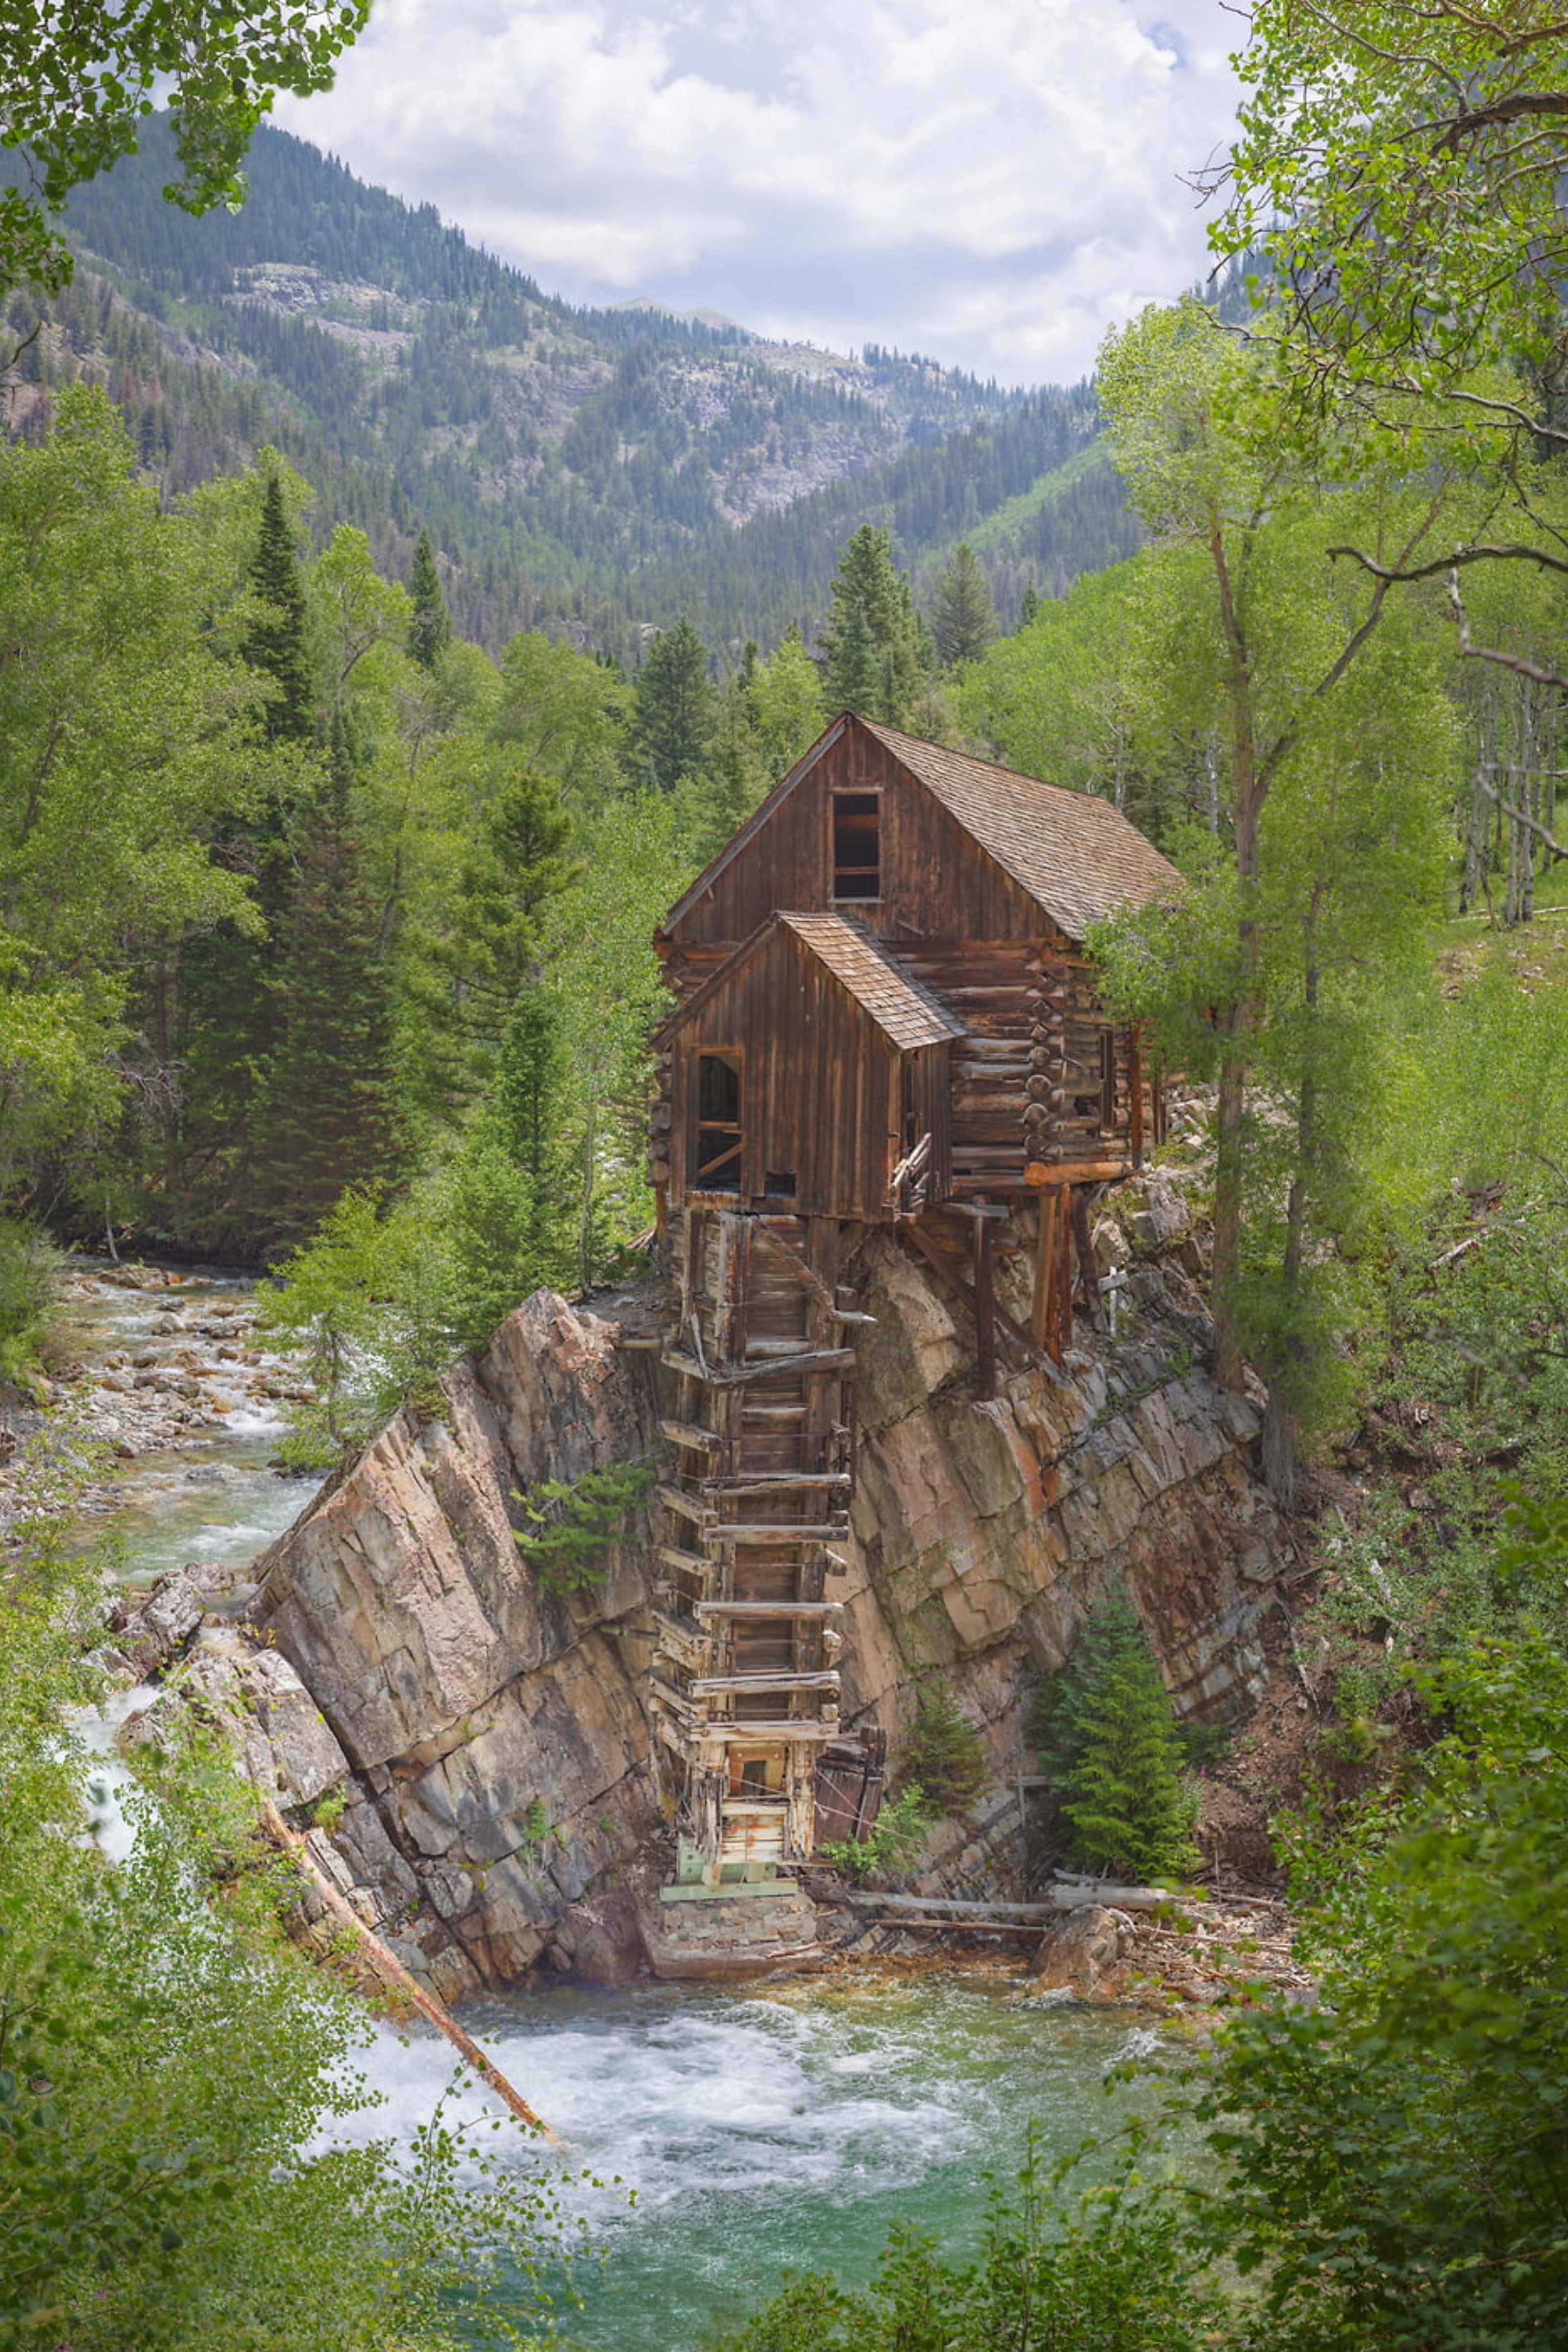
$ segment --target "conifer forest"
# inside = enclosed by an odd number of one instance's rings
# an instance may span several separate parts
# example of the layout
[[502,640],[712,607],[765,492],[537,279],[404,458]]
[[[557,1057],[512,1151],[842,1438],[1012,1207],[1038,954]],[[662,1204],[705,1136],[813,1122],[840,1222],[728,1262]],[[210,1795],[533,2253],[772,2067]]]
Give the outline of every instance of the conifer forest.
[[[1123,304],[1073,385],[1016,386],[872,341],[847,354],[651,304],[580,305],[265,118],[345,71],[370,5],[30,2],[0,29],[0,2352],[442,2352],[546,2342],[588,2352],[1555,2352],[1568,2341],[1568,15],[1547,0],[1260,0],[1215,38],[1236,44],[1240,107],[1226,145],[1194,172],[1210,255],[1205,273],[1145,308]],[[475,1368],[541,1291],[619,1318],[627,1353],[710,1378],[698,1245],[671,1271],[666,1140],[652,1148],[675,999],[655,948],[668,911],[845,712],[948,755],[1109,803],[1175,870],[1172,887],[1086,923],[1075,966],[1130,1045],[1138,1170],[1063,1234],[1083,1357],[1044,1357],[1025,1290],[1047,1273],[1046,1209],[981,1197],[961,1243],[911,1247],[865,1313],[781,1214],[758,1214],[822,1316],[860,1353],[874,1473],[842,1505],[866,1571],[792,1685],[837,1687],[879,1605],[889,1626],[874,1771],[802,1874],[845,1930],[817,1973],[774,1971],[771,2031],[821,2062],[788,2114],[754,2127],[779,2169],[833,2068],[913,2063],[928,2143],[811,2142],[816,2177],[879,2183],[860,2238],[802,2222],[797,2261],[727,2271],[768,2194],[669,2236],[615,2134],[672,2089],[678,1995],[715,2070],[691,2147],[734,2085],[759,1990],[632,1985],[563,1938],[547,1880],[590,1911],[675,1846],[674,1805],[637,1851],[613,1795],[583,1800],[580,1852],[543,1780],[511,1791],[508,1866],[541,1951],[514,2014],[499,1964],[444,1990],[364,1893],[368,1845],[330,1860],[345,1813],[408,1800],[384,1866],[456,1916],[489,1864],[444,1848],[415,1770],[433,1775],[493,1735],[500,1703],[454,1703],[440,1734],[361,1757],[335,1712],[363,1692],[298,1685],[301,1719],[344,1750],[306,1800],[253,1781],[247,1724],[284,1753],[267,1664],[237,1716],[203,1677],[268,1604],[265,1578],[167,1634],[124,1547],[152,1540],[113,1502],[142,1442],[106,1440],[89,1391],[163,1381],[138,1324],[105,1372],[80,1300],[119,1282],[234,1285],[288,1412],[247,1467],[290,1497],[265,1540],[300,1542],[376,1459],[392,1497],[334,1606],[372,1614],[380,1559],[417,1475],[443,1496],[487,1445],[503,1471],[494,1517],[531,1595],[528,1669],[582,1664],[581,1717],[537,1698],[553,1759],[639,1674],[694,1559],[668,1461],[720,1439],[662,1398],[611,1458],[514,1474],[517,1433]],[[944,1592],[1013,1488],[951,1516],[939,1445],[967,1464],[994,1437],[996,1239],[1003,1390],[1082,1414],[1027,1508],[1061,1503],[1060,1591],[974,1574],[934,1635],[876,1580],[929,1518],[920,1557]],[[605,2139],[563,2154],[461,2095],[392,2120],[425,2029],[359,1947],[492,2049],[530,2098],[531,2000],[591,2072],[595,2033],[626,2035]],[[1129,1546],[1073,1482],[1110,1475],[1121,1416],[1180,1389],[1222,1432],[1229,1549],[1135,1494]],[[587,1341],[541,1341],[552,1442],[563,1461],[587,1409]],[[1069,2131],[986,2049],[1063,2035]],[[1244,1604],[1256,1652],[1245,1704],[1193,1702]],[[914,1365],[942,1359],[900,1455],[872,1410]],[[964,2141],[940,2069],[972,2068],[1005,2137]],[[521,1643],[469,1545],[480,1611],[447,1645]],[[1165,1556],[1200,1563],[1155,1622],[1141,1578]],[[961,2041],[963,1967],[1014,1972]],[[434,1640],[378,1666],[391,1691],[447,1671]],[[177,1699],[179,1728],[130,1737],[132,1687]],[[671,2126],[695,2206],[719,2178]],[[612,1602],[638,1544],[647,1609]],[[674,1283],[691,1318],[673,1333],[650,1304]],[[989,1844],[1016,1806],[1017,1877]],[[422,1607],[458,1571],[423,1553]]]

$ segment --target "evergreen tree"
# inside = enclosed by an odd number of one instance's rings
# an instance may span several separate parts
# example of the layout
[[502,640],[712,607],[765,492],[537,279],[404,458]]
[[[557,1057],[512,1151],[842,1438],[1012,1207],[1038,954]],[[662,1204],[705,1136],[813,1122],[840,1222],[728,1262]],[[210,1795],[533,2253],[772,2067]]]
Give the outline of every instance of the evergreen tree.
[[175,1213],[188,1230],[208,1232],[221,1246],[237,1237],[227,1222],[244,1195],[253,1120],[279,1040],[279,1000],[272,983],[297,877],[289,836],[296,810],[297,749],[315,741],[315,685],[307,636],[307,604],[297,550],[279,475],[271,471],[263,488],[256,540],[245,578],[253,601],[238,646],[243,660],[268,683],[260,724],[289,779],[217,826],[214,860],[246,877],[260,922],[247,928],[230,919],[186,938],[180,951],[178,989],[184,1077],[180,1138],[181,1192]]
[[454,1314],[459,1338],[476,1346],[538,1286],[571,1279],[574,1217],[573,1189],[564,1134],[568,1063],[559,1007],[547,989],[534,984],[519,994],[506,1023],[491,1085],[450,1173],[445,1220],[451,1264]]
[[932,617],[936,656],[944,670],[979,658],[997,634],[998,625],[989,585],[971,546],[965,541],[957,548],[939,580]]
[[299,878],[273,992],[277,1036],[257,1122],[256,1205],[269,1234],[297,1240],[315,1226],[350,1187],[373,1188],[395,1176],[402,1156],[395,1095],[391,983],[378,942],[379,916],[366,874],[363,846],[353,807],[353,759],[342,714],[333,717],[326,784],[304,823]]
[[407,650],[411,657],[425,669],[434,669],[452,639],[451,625],[427,529],[422,528],[415,551],[410,583],[415,609],[408,626]]
[[683,615],[672,628],[658,634],[635,683],[630,736],[630,762],[635,778],[667,792],[700,771],[717,717],[717,696],[710,677],[706,648],[689,619]]
[[267,703],[264,722],[269,740],[310,741],[314,734],[312,680],[306,640],[306,600],[294,537],[288,518],[279,478],[270,473],[263,495],[257,545],[249,566],[248,584],[260,607],[251,616],[241,648],[246,661],[269,677],[276,689]]
[[1184,1872],[1197,1860],[1191,1835],[1196,1804],[1184,1780],[1182,1748],[1170,1702],[1145,1635],[1129,1600],[1120,1591],[1110,1596],[1086,1626],[1066,1670],[1043,1689],[1035,1724],[1043,1769],[1061,1788],[1063,1814],[1071,1833],[1073,1857],[1087,1868],[1144,1878]]
[[539,919],[547,903],[574,881],[582,868],[566,854],[573,826],[554,781],[523,767],[510,773],[480,820],[479,843],[458,878],[456,918],[448,959],[463,995],[467,1025],[476,1034],[499,1042],[520,994],[536,975],[541,950]]
[[844,549],[831,589],[833,612],[821,635],[822,690],[825,706],[831,711],[847,709],[895,726],[905,727],[915,714],[927,666],[921,626],[914,612],[908,581],[894,566],[889,531],[866,523],[855,532]]
[[1041,601],[1034,583],[1030,582],[1025,588],[1020,603],[1017,627],[1019,631],[1026,629],[1037,619],[1040,609]]

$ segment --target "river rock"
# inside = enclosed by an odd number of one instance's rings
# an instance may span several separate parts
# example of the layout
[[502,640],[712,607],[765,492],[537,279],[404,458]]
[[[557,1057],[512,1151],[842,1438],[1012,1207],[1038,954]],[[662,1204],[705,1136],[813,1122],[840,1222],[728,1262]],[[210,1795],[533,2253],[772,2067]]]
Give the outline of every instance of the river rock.
[[1030,1965],[1041,1990],[1066,1990],[1085,2002],[1112,1999],[1125,1988],[1125,1963],[1135,1946],[1136,1929],[1132,1919],[1124,1913],[1104,1906],[1089,1905],[1066,1914],[1059,1924],[1053,1923],[1042,1938]]
[[169,1570],[160,1577],[139,1605],[122,1604],[110,1614],[109,1623],[118,1638],[116,1646],[142,1680],[163,1669],[181,1651],[201,1622],[205,1603],[195,1570],[185,1568]]

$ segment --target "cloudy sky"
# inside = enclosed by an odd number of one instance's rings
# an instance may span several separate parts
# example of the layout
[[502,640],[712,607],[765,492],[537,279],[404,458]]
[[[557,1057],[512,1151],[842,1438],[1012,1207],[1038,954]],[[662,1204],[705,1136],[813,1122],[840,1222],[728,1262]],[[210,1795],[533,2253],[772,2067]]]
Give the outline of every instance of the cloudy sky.
[[569,299],[599,302],[647,296],[678,309],[714,309],[762,331],[843,349],[880,341],[1015,383],[1070,380],[1089,370],[1103,330],[1149,299],[1172,296],[1204,268],[1204,219],[1180,178],[1225,142],[1232,121],[1237,16],[1210,0],[377,0],[371,25],[324,98],[279,102],[278,121],[340,154],[361,175],[422,202]]

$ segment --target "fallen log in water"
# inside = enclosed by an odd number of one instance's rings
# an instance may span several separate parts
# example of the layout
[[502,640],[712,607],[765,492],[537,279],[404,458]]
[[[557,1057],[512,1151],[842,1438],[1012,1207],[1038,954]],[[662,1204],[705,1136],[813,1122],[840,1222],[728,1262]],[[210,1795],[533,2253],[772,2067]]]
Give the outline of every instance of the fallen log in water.
[[1152,1911],[1173,1901],[1169,1890],[1084,1881],[1055,1885],[1047,1901],[1041,1903],[991,1901],[847,1892],[835,1898],[852,1908],[875,1908],[895,1911],[915,1916],[1048,1922],[1064,1913],[1096,1904],[1118,1909]]
[[427,1992],[362,1919],[315,1862],[303,1838],[292,1831],[275,1804],[262,1799],[261,1819],[268,1841],[300,1864],[333,1919],[351,1931],[377,1978],[413,2004],[451,2042],[470,2067],[500,2096],[516,2116],[554,2146],[563,2145],[434,1996]]

